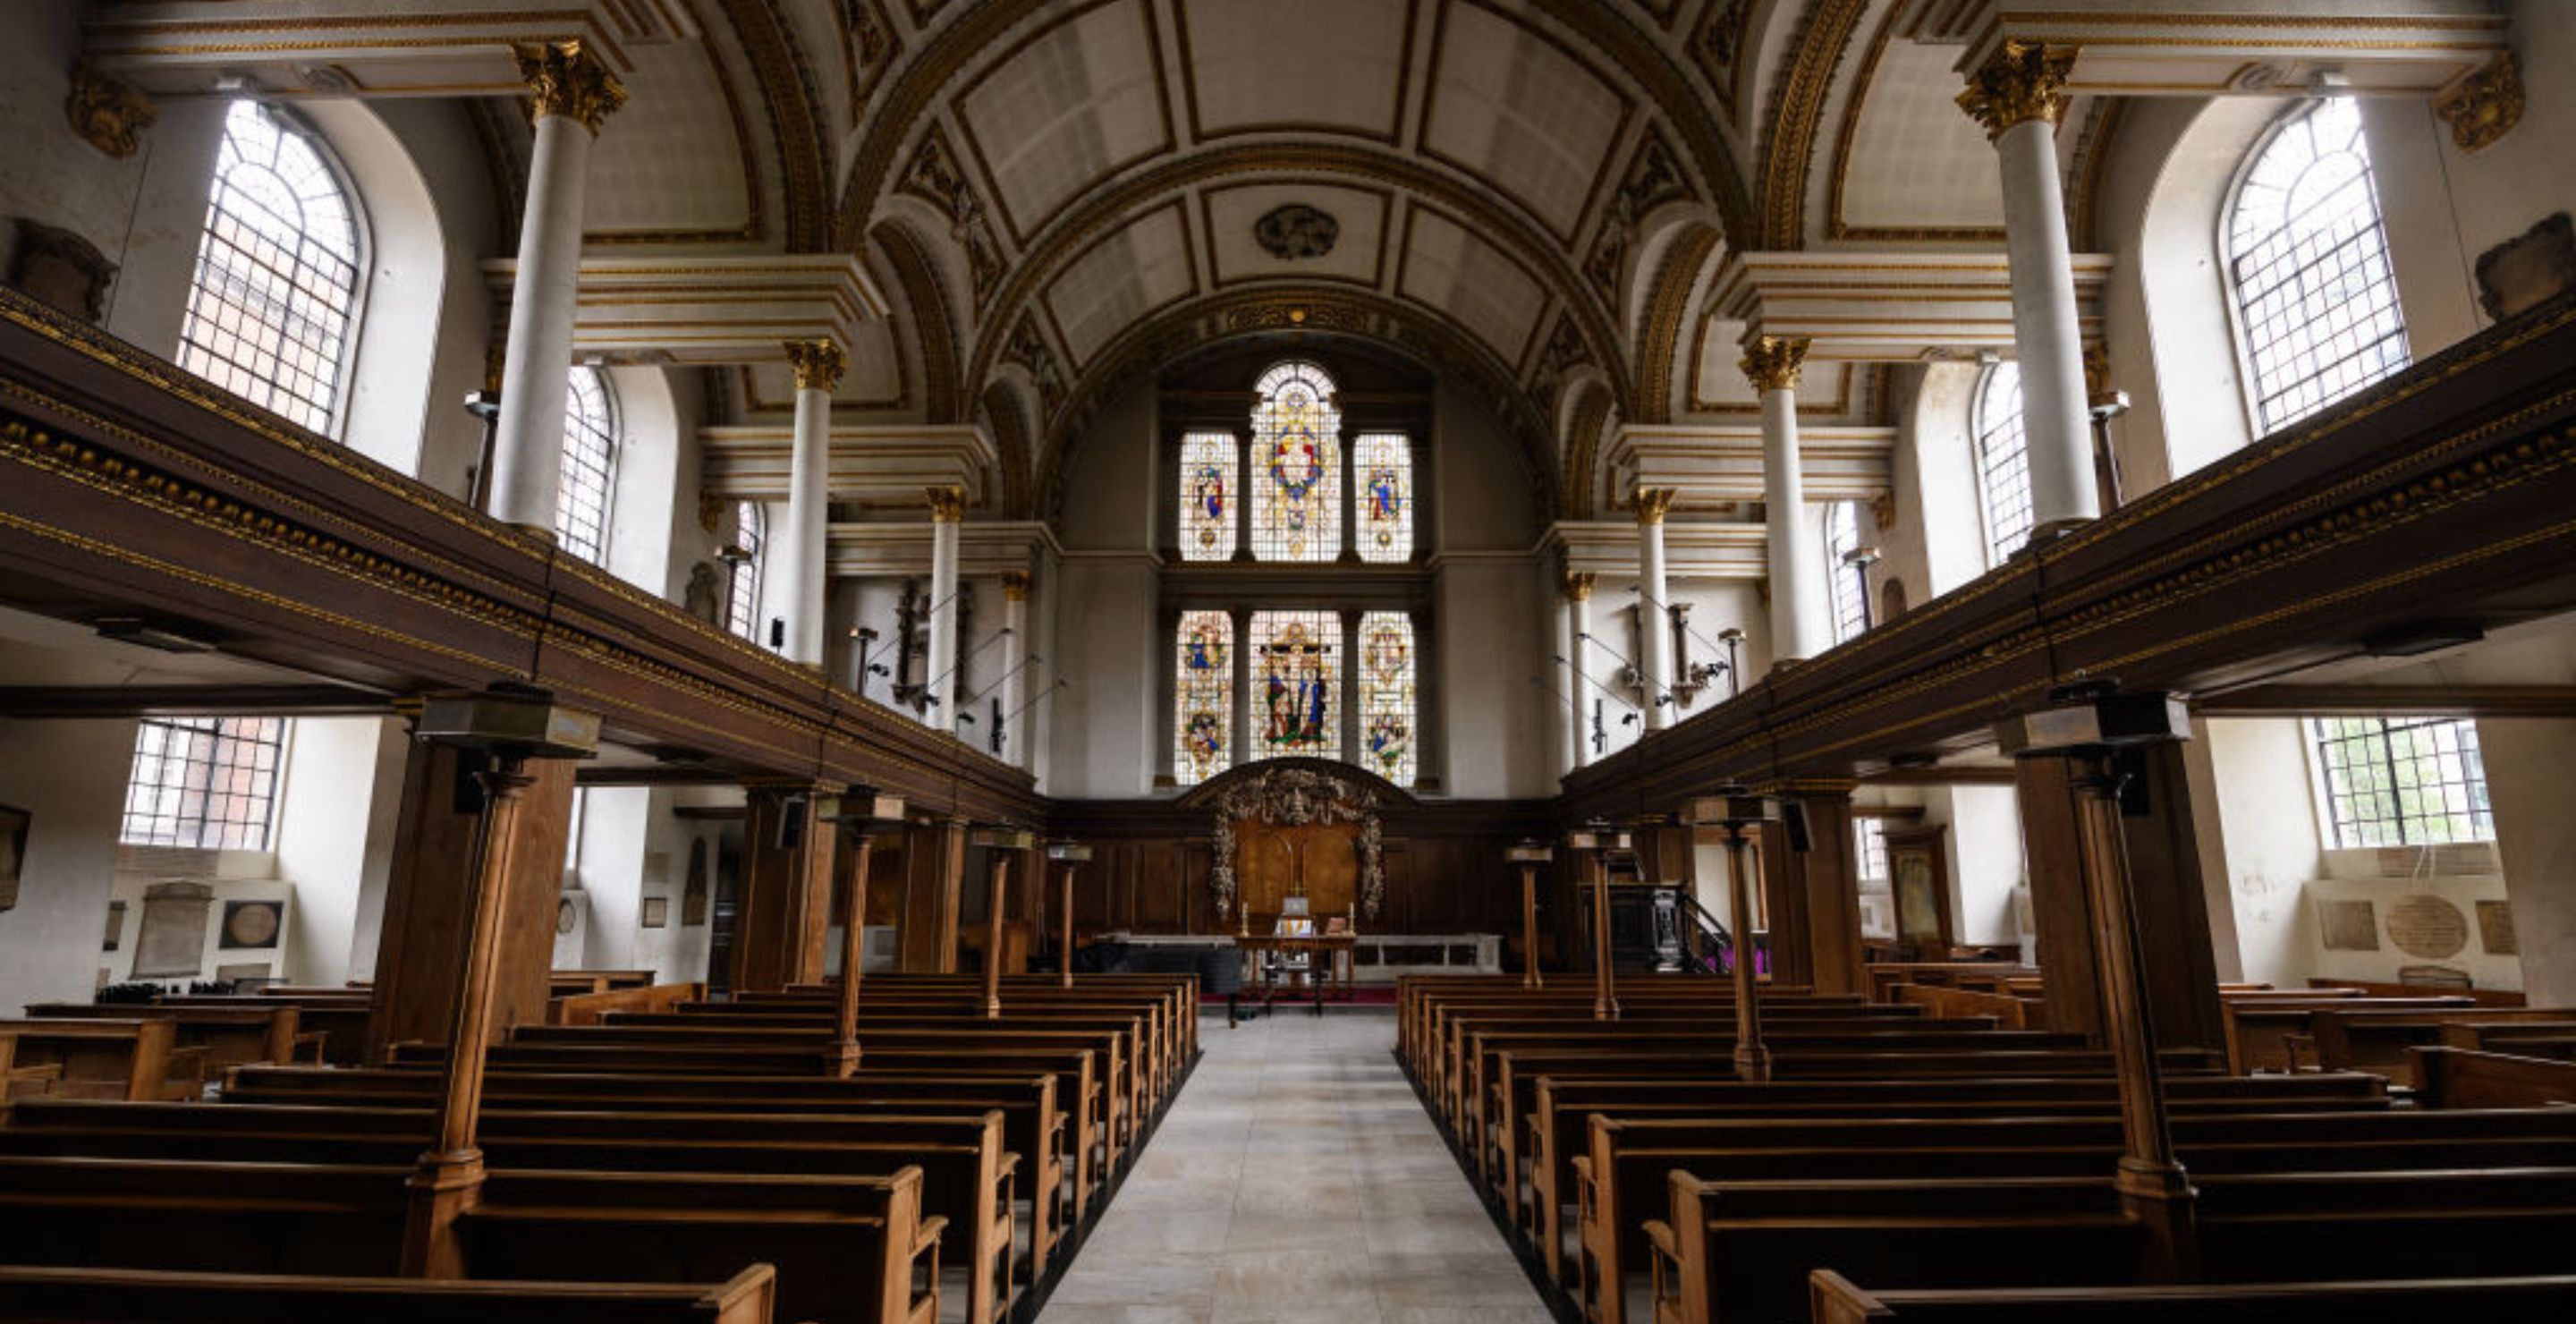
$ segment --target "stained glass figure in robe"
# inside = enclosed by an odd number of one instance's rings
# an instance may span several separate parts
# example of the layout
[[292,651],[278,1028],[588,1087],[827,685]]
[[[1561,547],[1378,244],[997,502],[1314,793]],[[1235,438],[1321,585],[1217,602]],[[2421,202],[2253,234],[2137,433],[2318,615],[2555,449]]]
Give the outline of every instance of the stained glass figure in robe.
[[1401,563],[1412,556],[1412,502],[1409,442],[1403,434],[1374,433],[1358,436],[1353,449],[1359,489],[1357,507],[1358,553],[1365,562]]
[[1258,663],[1264,752],[1271,756],[1340,757],[1341,747],[1339,727],[1341,622],[1337,614],[1320,611],[1259,612],[1253,619],[1253,637],[1259,641]]
[[1414,633],[1410,619],[1402,613],[1381,611],[1364,614],[1359,623],[1361,760],[1370,770],[1402,787],[1412,785],[1417,765]]
[[1234,491],[1239,465],[1239,444],[1233,435],[1221,432],[1194,432],[1185,435],[1182,446],[1179,522],[1180,553],[1185,561],[1214,561],[1229,559],[1236,549],[1238,514]]
[[1254,412],[1255,474],[1251,506],[1253,554],[1264,561],[1329,561],[1339,556],[1341,504],[1340,418],[1332,380],[1313,364],[1293,361],[1269,369],[1255,387],[1260,401]]
[[1226,769],[1231,761],[1233,697],[1232,619],[1222,611],[1195,611],[1181,616],[1176,639],[1175,780],[1184,785],[1196,784]]

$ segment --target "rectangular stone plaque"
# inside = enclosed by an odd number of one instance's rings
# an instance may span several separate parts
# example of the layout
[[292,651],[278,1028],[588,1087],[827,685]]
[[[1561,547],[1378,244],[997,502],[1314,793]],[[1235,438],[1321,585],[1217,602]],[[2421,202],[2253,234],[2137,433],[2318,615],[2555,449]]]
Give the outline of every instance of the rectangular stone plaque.
[[175,881],[153,885],[145,894],[133,974],[135,978],[193,978],[200,975],[214,889],[202,883]]
[[2381,947],[2373,903],[2368,900],[2321,900],[2316,904],[2324,949],[2340,951],[2378,951]]
[[2481,900],[2474,903],[2483,950],[2490,955],[2518,955],[2518,946],[2510,902],[2501,900]]

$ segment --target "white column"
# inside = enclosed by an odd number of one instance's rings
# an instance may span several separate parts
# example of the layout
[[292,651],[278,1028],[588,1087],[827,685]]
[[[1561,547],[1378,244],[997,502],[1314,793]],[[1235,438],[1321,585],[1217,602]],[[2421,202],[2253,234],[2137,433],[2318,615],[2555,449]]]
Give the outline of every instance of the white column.
[[1659,701],[1672,692],[1672,648],[1663,523],[1677,492],[1671,489],[1639,489],[1636,498],[1640,551],[1638,664],[1645,675],[1641,703],[1646,731],[1662,730],[1673,716],[1673,706]]
[[846,365],[845,354],[835,342],[827,338],[785,343],[785,350],[797,382],[786,526],[779,569],[781,588],[776,600],[783,606],[786,625],[784,654],[790,661],[818,668],[823,664],[827,582],[826,526],[828,513],[831,399]]
[[933,524],[931,585],[929,591],[932,604],[925,682],[931,700],[922,717],[930,725],[952,733],[957,729],[954,696],[957,687],[954,673],[958,650],[955,603],[964,494],[960,487],[926,488]]
[[1821,531],[1805,501],[1797,425],[1795,388],[1810,342],[1799,338],[1757,336],[1747,341],[1740,366],[1759,394],[1763,441],[1767,552],[1773,665],[1816,656],[1833,646]]
[[2054,137],[2065,104],[2064,83],[2076,52],[2008,42],[1996,59],[1974,74],[1959,104],[1984,124],[1998,151],[2004,197],[2004,214],[2035,538],[2101,515],[2092,461],[2080,329]]
[[623,104],[627,93],[605,66],[576,40],[520,50],[517,62],[534,98],[534,145],[518,250],[488,491],[489,513],[502,521],[552,537],[557,525],[557,499],[584,213],[584,179],[588,150],[605,117]]
[[1021,711],[1026,701],[1026,663],[1028,651],[1030,575],[1025,571],[1007,571],[1001,581],[1005,599],[1006,635],[1002,662],[1004,674],[1000,690],[1001,713],[1004,724],[1001,757],[1012,766],[1027,767],[1025,755],[1030,746],[1026,736],[1027,715]]
[[1568,696],[1573,704],[1572,729],[1577,746],[1576,766],[1586,765],[1594,758],[1590,741],[1593,706],[1602,697],[1593,681],[1588,636],[1591,630],[1590,600],[1597,577],[1591,572],[1569,572],[1566,577],[1570,670]]
[[1560,774],[1585,766],[1588,752],[1579,681],[1573,661],[1576,655],[1574,578],[1570,573],[1555,585],[1553,595],[1558,600],[1554,623],[1555,635],[1551,679],[1554,693],[1561,698],[1563,707],[1557,714],[1561,748]]

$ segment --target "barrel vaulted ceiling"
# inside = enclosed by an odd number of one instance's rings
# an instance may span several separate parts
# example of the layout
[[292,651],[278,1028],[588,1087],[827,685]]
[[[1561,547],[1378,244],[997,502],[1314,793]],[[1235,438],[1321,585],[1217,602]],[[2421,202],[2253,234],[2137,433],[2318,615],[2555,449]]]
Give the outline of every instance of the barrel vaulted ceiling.
[[[1711,311],[1729,253],[1839,247],[2000,251],[1999,181],[1982,132],[1952,104],[1977,0],[515,0],[410,0],[121,0],[92,6],[88,47],[156,91],[187,90],[211,70],[244,71],[273,95],[463,95],[486,152],[507,233],[526,170],[527,124],[511,107],[506,40],[580,35],[607,51],[633,96],[600,137],[588,171],[592,253],[849,252],[861,256],[893,311],[860,331],[838,402],[846,422],[978,425],[990,435],[992,507],[1014,517],[1049,511],[1070,440],[1115,387],[1192,346],[1239,333],[1314,330],[1393,344],[1481,390],[1523,443],[1547,513],[1586,517],[1613,503],[1611,440],[1625,426],[1742,421],[1755,403],[1734,362],[1741,328]],[[1881,423],[1875,366],[1824,362],[1809,371],[1803,406],[1822,423]],[[714,368],[729,415],[744,423],[785,415],[793,392],[784,364]],[[2061,136],[2081,228],[2107,114],[2086,102]],[[1284,207],[1330,217],[1330,249],[1266,249],[1256,229]]]

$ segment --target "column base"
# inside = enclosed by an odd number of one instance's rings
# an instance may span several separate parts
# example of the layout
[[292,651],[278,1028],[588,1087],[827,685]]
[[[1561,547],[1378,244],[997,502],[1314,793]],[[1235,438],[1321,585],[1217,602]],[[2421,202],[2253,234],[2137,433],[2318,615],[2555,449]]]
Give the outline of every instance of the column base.
[[1759,1044],[1739,1044],[1734,1048],[1733,1059],[1739,1079],[1750,1082],[1766,1082],[1771,1079],[1771,1058],[1766,1046]]
[[455,1232],[460,1216],[478,1204],[486,1173],[479,1149],[424,1152],[407,1183],[406,1225],[400,1272],[407,1277],[454,1279],[466,1277],[462,1246]]
[[1596,999],[1594,1010],[1595,1019],[1605,1021],[1620,1019],[1620,1006],[1614,997],[1609,999]]
[[2044,545],[2073,534],[2097,521],[2093,518],[2078,517],[2054,520],[2035,525],[2023,549]]
[[528,524],[504,521],[503,526],[514,533],[537,540],[551,547],[559,541],[557,530],[552,526]]
[[2152,1282],[2190,1282],[2199,1278],[2196,1218],[2196,1194],[2180,1164],[2150,1164],[2124,1157],[2116,1168],[2115,1183],[2124,1214],[2139,1224],[2145,1236],[2140,1269],[2143,1277]]
[[821,1057],[826,1074],[845,1079],[855,1074],[861,1062],[861,1045],[854,1040],[828,1045]]

